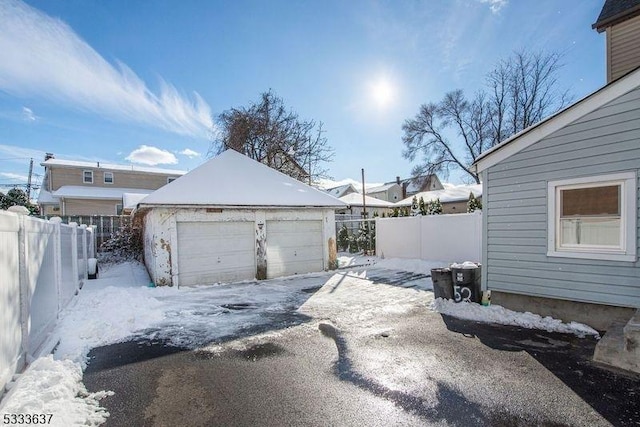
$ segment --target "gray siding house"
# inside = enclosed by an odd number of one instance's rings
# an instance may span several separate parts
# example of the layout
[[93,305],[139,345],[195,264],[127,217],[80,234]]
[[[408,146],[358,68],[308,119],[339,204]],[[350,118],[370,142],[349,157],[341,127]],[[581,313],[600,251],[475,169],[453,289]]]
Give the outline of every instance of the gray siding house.
[[[475,166],[482,173],[484,213],[483,280],[496,303],[593,324],[598,307],[571,308],[557,301],[541,300],[553,299],[628,308],[640,308],[640,265],[638,261],[639,233],[638,209],[640,161],[640,70],[636,70],[554,116],[506,141],[481,157]],[[609,319],[614,319],[609,309],[597,326],[606,330]],[[542,299],[521,299],[518,295],[537,297]],[[628,315],[623,309],[620,316]]]
[[[640,233],[640,55],[631,70],[599,90],[551,117],[517,134],[481,155],[474,165],[482,177],[484,210],[483,223],[482,283],[485,289],[491,290],[494,303],[520,311],[529,311],[562,319],[583,322],[607,333],[596,347],[595,360],[633,371],[640,372]],[[627,25],[640,14],[640,0],[621,2],[607,0],[595,28]],[[627,52],[610,51],[606,57],[616,63],[632,60]],[[608,35],[616,29],[607,28]]]

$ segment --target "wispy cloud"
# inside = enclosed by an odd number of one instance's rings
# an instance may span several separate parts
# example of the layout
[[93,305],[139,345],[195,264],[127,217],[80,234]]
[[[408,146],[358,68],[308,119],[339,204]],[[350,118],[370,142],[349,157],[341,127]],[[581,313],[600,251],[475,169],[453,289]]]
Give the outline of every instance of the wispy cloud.
[[30,108],[26,107],[22,107],[22,115],[24,120],[30,122],[35,122],[37,119],[37,117]]
[[19,163],[28,163],[30,158],[34,158],[36,160],[44,160],[45,151],[33,149],[25,148],[19,146],[11,145],[0,144],[0,158],[14,160]]
[[488,4],[490,9],[494,14],[500,12],[501,9],[507,5],[508,1],[509,0],[480,0],[481,4],[482,3]]
[[14,181],[27,182],[30,178],[25,175],[20,175],[19,173],[5,172],[0,172],[0,176]]
[[111,64],[82,39],[65,23],[16,0],[2,0],[0,4],[0,50],[2,57],[0,64],[0,89],[16,96],[42,97],[80,109],[109,116],[114,119],[138,122],[180,134],[204,138],[208,135],[213,125],[210,106],[195,91],[192,97],[187,97],[166,81],[161,80],[159,93],[152,92],[142,80],[124,63]]
[[178,161],[174,154],[166,150],[151,146],[141,145],[140,147],[132,151],[125,159],[130,161],[136,163],[154,166],[160,164],[176,164]]
[[25,175],[7,172],[0,172],[0,176],[15,181],[23,182],[27,182],[29,178]]
[[188,148],[187,148],[177,153],[187,157],[192,158],[199,157],[201,154],[195,151]]

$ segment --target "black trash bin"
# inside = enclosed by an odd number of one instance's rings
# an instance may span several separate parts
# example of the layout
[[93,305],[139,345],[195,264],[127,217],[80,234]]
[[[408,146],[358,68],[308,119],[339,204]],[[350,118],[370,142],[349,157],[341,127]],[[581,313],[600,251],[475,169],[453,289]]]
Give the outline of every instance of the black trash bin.
[[455,302],[463,302],[461,301],[481,303],[481,296],[482,298],[480,281],[481,273],[481,268],[479,264],[476,268],[461,268],[451,267],[453,283],[453,298]]
[[434,294],[435,298],[453,299],[453,280],[452,278],[451,269],[447,268],[437,268],[431,270],[431,278],[432,278]]

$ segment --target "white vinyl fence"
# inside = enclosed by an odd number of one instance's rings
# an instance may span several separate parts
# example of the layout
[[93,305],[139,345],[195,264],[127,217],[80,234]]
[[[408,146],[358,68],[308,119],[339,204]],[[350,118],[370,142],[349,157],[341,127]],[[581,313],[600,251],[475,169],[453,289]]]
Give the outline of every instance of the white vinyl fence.
[[85,226],[65,225],[54,219],[49,221],[0,210],[0,396],[6,383],[32,359],[52,348],[44,348],[61,311],[73,298],[87,278],[87,259],[95,256],[95,241],[92,229]]
[[388,258],[407,258],[451,262],[475,261],[479,263],[481,259],[482,215],[480,211],[468,214],[430,215],[424,216],[381,218],[376,218],[376,255]]

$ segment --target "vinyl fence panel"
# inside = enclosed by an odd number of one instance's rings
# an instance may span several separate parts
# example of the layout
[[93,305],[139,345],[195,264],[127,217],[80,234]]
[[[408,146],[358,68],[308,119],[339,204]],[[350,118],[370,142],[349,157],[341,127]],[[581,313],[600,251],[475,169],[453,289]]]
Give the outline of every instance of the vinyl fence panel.
[[22,368],[24,361],[22,340],[20,283],[19,274],[20,269],[19,260],[19,216],[0,212],[0,390],[11,378],[16,371]]
[[28,313],[28,355],[33,356],[42,346],[55,325],[57,318],[59,306],[59,287],[57,273],[58,269],[57,262],[60,258],[59,249],[57,245],[57,229],[59,225],[26,217],[24,223],[24,236],[26,244],[26,268],[27,272],[26,295],[26,309]]
[[50,338],[61,311],[73,298],[87,276],[87,258],[95,241],[93,231],[73,225],[61,224],[59,219],[44,220],[9,212],[0,211],[0,392],[15,373],[20,371],[29,360],[50,351],[55,343]]
[[76,244],[75,228],[70,226],[65,226],[61,225],[60,230],[61,252],[61,276],[60,291],[61,307],[64,307],[73,297],[76,291],[76,281],[78,276],[76,254],[77,253]]
[[467,261],[480,261],[481,257],[482,221],[481,213],[464,214],[433,215],[376,219],[376,255],[388,258],[407,258],[440,261],[446,263]]

